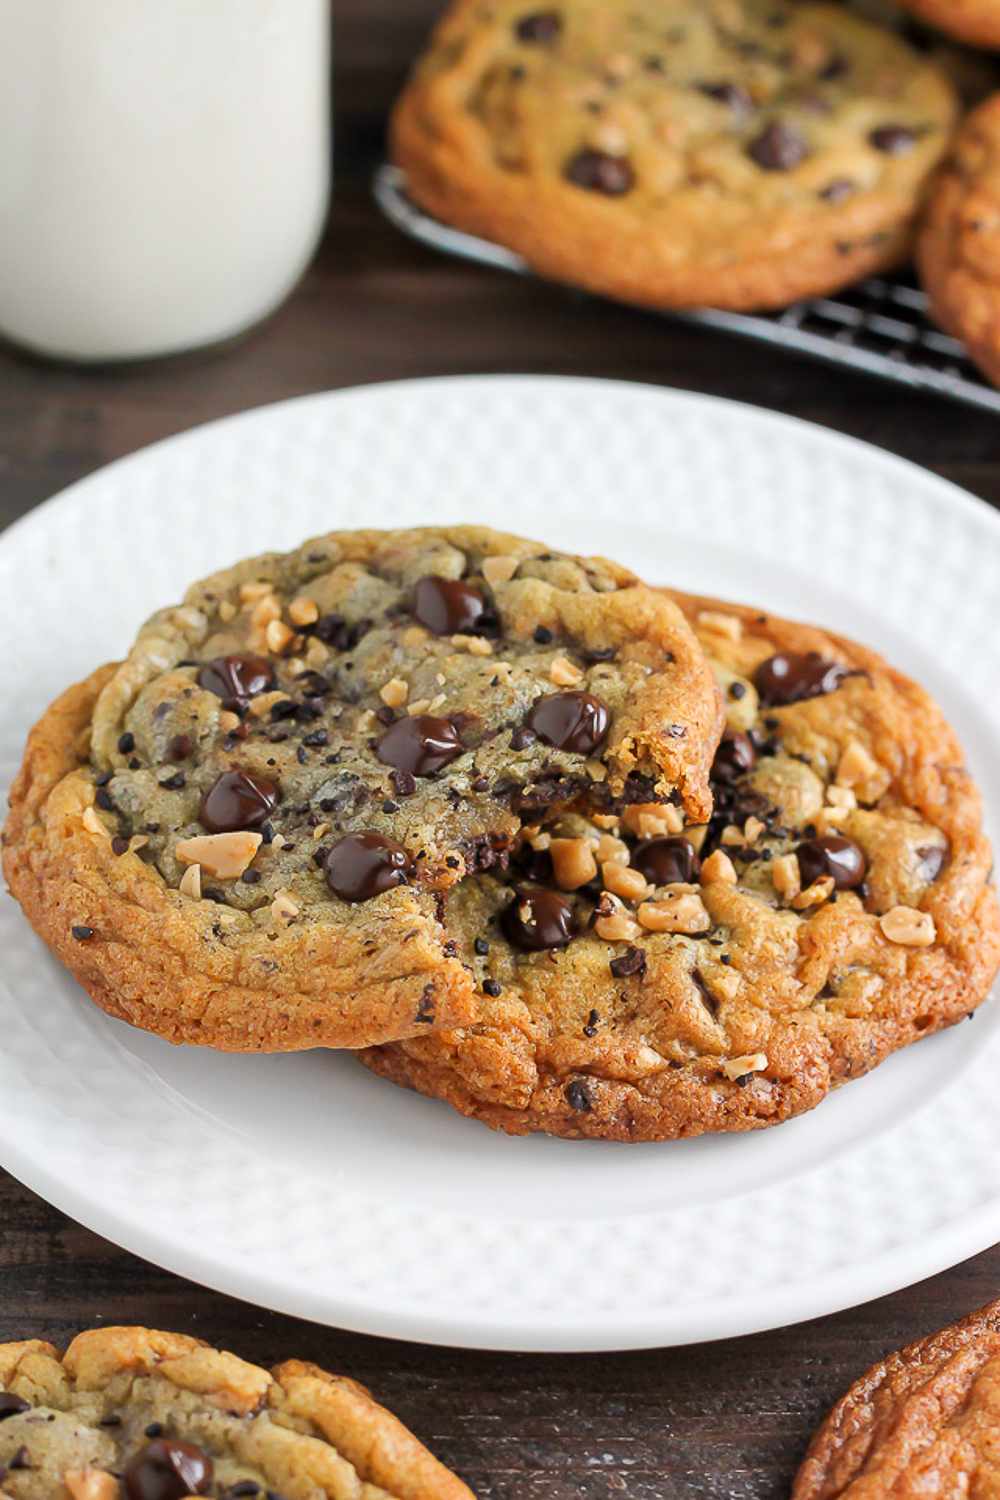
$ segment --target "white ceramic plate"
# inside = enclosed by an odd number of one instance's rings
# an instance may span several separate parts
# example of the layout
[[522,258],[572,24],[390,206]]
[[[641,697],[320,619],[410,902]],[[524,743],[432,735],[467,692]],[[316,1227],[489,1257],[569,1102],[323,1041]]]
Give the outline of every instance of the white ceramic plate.
[[[357,1330],[442,1343],[539,1350],[644,1347],[756,1331],[852,1305],[940,1270],[1000,1239],[1000,1039],[996,1007],[897,1056],[802,1119],[755,1135],[640,1146],[508,1138],[374,1078],[347,1056],[232,1057],[173,1047],[102,1017],[34,937],[9,898],[0,904],[0,1161],[29,1186],[101,1234],[175,1271],[260,1304]],[[199,576],[240,557],[340,526],[481,520],[579,551],[606,551],[655,580],[752,601],[852,633],[880,648],[934,690],[960,730],[996,831],[1000,809],[1000,517],[928,473],[824,430],[704,397],[599,382],[489,378],[409,383],[314,397],[244,415],[161,444],[93,476],[15,525],[0,541],[0,779],[13,774],[28,727],[59,689],[127,648],[140,620]]]

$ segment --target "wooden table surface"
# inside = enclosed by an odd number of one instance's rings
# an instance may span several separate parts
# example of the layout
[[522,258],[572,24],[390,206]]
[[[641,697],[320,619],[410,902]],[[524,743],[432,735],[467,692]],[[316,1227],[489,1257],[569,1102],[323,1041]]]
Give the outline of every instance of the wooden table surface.
[[[432,0],[336,0],[337,185],[330,227],[316,261],[293,297],[266,325],[229,350],[159,365],[95,373],[49,368],[0,353],[0,521],[7,523],[67,484],[119,456],[193,424],[274,400],[335,387],[402,377],[473,372],[551,372],[620,377],[715,393],[793,413],[873,442],[941,473],[995,504],[1000,504],[1000,423],[991,415],[888,387],[788,355],[445,260],[408,242],[379,220],[367,190],[379,154],[385,110],[437,4]],[[90,1234],[0,1172],[0,1340],[40,1335],[64,1343],[76,1330],[103,1321],[134,1321],[198,1334],[263,1363],[294,1354],[364,1381],[486,1500],[657,1500],[784,1496],[811,1430],[843,1388],[882,1354],[1000,1294],[1000,1247],[914,1288],[839,1315],[760,1336],[675,1350],[588,1356],[495,1355],[402,1344],[316,1327],[217,1295],[153,1267]]]

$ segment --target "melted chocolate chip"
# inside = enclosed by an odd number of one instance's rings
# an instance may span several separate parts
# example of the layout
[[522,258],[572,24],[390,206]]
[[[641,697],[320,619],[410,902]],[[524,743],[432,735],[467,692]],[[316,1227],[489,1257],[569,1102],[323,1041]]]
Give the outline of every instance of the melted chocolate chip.
[[379,760],[415,776],[428,777],[441,770],[463,752],[463,746],[455,728],[449,720],[428,715],[414,715],[399,720],[391,726],[379,740],[375,751]]
[[223,707],[234,712],[241,711],[250,699],[275,687],[275,676],[267,660],[250,653],[238,653],[213,659],[202,668],[198,678],[199,684],[223,700]]
[[746,734],[735,730],[727,730],[724,734],[715,755],[711,771],[711,780],[727,785],[731,785],[755,766],[757,756],[752,742]]
[[189,735],[182,733],[173,737],[168,747],[168,758],[175,762],[180,762],[191,756],[194,747],[192,739]]
[[593,1107],[591,1097],[586,1085],[582,1080],[576,1079],[569,1083],[565,1092],[567,1102],[576,1110],[582,1112],[590,1112]]
[[605,738],[610,724],[610,712],[601,700],[586,692],[572,690],[550,695],[538,699],[526,715],[525,724],[543,742],[555,748],[591,757]]
[[861,848],[851,840],[839,835],[826,835],[808,840],[799,845],[797,852],[801,882],[803,889],[822,877],[832,876],[836,889],[857,889],[864,881],[867,870],[867,861]]
[[527,951],[538,951],[567,946],[578,933],[578,924],[570,903],[556,892],[516,887],[514,900],[505,908],[500,922],[505,935],[514,946]]
[[203,799],[199,813],[199,820],[210,833],[232,832],[257,827],[265,822],[280,800],[279,790],[272,782],[256,774],[244,771],[229,771],[220,776]]
[[11,1392],[0,1392],[0,1422],[4,1419],[30,1410],[30,1403]]
[[916,143],[918,132],[911,127],[895,125],[881,127],[874,130],[868,136],[869,143],[877,150],[891,156],[901,155],[910,151]]
[[784,122],[777,119],[747,145],[746,154],[762,169],[770,171],[789,171],[799,165],[809,154],[807,143],[799,132]]
[[611,960],[609,966],[611,975],[616,978],[621,978],[633,976],[643,976],[647,969],[647,956],[644,950],[636,946],[629,946],[623,954]]
[[186,1496],[204,1494],[211,1484],[213,1469],[212,1459],[201,1449],[184,1441],[154,1440],[146,1445],[130,1460],[123,1473],[124,1490],[130,1500],[182,1500]]
[[415,588],[412,612],[414,618],[436,635],[471,634],[481,633],[484,627],[492,623],[485,598],[479,589],[461,580],[451,580],[435,575],[426,575],[419,580]]
[[353,903],[366,901],[408,881],[413,869],[412,857],[399,843],[372,830],[347,834],[329,849],[323,864],[325,878],[332,892],[341,899]]
[[692,844],[683,836],[668,836],[638,842],[632,856],[632,865],[654,886],[691,882],[697,878],[700,870],[700,862]]
[[946,860],[946,850],[938,846],[933,845],[917,848],[916,853],[918,861],[918,876],[928,883],[933,883],[941,873]]
[[568,162],[565,169],[565,176],[568,181],[581,189],[598,192],[611,197],[622,196],[631,190],[635,182],[634,170],[627,158],[596,149],[589,148],[581,151]]
[[783,706],[830,693],[837,689],[847,674],[847,669],[822,657],[818,652],[803,653],[777,653],[760,664],[754,676],[754,682],[762,703],[768,706]]
[[552,42],[559,36],[562,26],[561,16],[557,10],[546,10],[533,13],[521,19],[516,26],[516,34],[519,41],[535,44],[542,44]]

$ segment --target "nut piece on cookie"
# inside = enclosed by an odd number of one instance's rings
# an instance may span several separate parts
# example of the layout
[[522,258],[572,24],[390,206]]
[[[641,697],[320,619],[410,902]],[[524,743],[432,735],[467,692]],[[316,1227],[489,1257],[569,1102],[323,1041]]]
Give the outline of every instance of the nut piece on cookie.
[[63,1354],[40,1340],[0,1346],[0,1488],[25,1500],[178,1500],[212,1497],[278,1495],[329,1500],[365,1494],[392,1500],[474,1500],[471,1491],[360,1385],[306,1363],[290,1360],[269,1372],[189,1337],[140,1328],[110,1327],[82,1333]]

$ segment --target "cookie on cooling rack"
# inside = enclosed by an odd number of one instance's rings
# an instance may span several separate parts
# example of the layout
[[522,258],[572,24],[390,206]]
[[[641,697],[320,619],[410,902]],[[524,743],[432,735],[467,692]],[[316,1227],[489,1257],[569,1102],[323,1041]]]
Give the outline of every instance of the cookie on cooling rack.
[[474,1500],[468,1488],[432,1456],[408,1430],[353,1380],[328,1374],[312,1364],[290,1360],[269,1372],[192,1338],[138,1327],[97,1329],[79,1335],[63,1356],[50,1344],[34,1340],[0,1346],[0,1494],[15,1500],[174,1500],[202,1496],[226,1500],[318,1500],[368,1496],[373,1500]]
[[928,295],[932,315],[945,330],[963,341],[975,361],[994,384],[1000,384],[1000,93],[975,110],[962,125],[929,199],[918,241],[917,258],[920,279]]
[[448,897],[447,927],[490,1002],[487,1016],[475,1026],[366,1051],[361,1058],[373,1070],[508,1132],[641,1140],[750,1129],[777,1123],[817,1105],[830,1089],[865,1073],[897,1049],[966,1017],[986,996],[1000,960],[1000,920],[978,796],[955,737],[926,693],[865,648],[825,632],[743,608],[674,595],[694,624],[725,692],[729,724],[713,765],[715,810],[709,823],[691,826],[675,808],[632,808],[611,819],[561,818],[527,841],[518,870],[466,881]]
[[984,1497],[995,1494],[1000,1480],[1000,1412],[997,1401],[997,1372],[1000,1367],[1000,1303],[995,1302],[958,1323],[917,1342],[879,1362],[851,1387],[817,1431],[793,1486],[792,1500],[921,1500],[925,1497]]
[[572,557],[482,528],[331,534],[287,555],[256,558],[194,586],[183,604],[153,616],[124,664],[102,669],[57,701],[31,735],[3,837],[4,866],[11,889],[40,935],[107,1012],[173,1040],[236,1051],[367,1045],[473,1020],[482,1000],[442,923],[443,891],[470,873],[504,863],[525,822],[572,803],[610,812],[640,801],[676,799],[695,818],[709,811],[708,772],[724,719],[718,688],[679,608],[614,563]]
[[956,96],[943,70],[893,31],[873,25],[840,6],[779,0],[556,0],[455,1],[394,111],[391,150],[417,203],[445,222],[512,248],[542,274],[654,307],[771,308],[832,291],[905,259],[926,180],[947,147],[956,114]]

